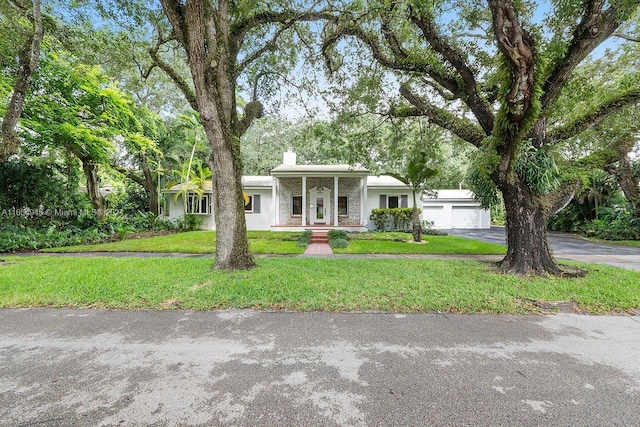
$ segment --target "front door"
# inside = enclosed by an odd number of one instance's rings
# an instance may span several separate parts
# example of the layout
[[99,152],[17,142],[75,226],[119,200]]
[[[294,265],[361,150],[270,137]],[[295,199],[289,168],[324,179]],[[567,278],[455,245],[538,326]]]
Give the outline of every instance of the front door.
[[310,223],[311,225],[316,224],[327,225],[331,223],[331,194],[329,188],[319,187],[321,188],[315,187],[309,191],[310,210],[309,215]]
[[314,223],[326,223],[326,212],[325,199],[323,196],[319,196],[315,198],[315,218]]

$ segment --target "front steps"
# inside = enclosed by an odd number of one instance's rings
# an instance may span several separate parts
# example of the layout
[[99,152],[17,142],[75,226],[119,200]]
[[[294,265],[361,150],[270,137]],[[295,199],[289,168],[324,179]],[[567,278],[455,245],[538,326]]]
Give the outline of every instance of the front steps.
[[331,246],[329,245],[328,232],[326,231],[313,231],[306,249],[304,254],[312,256],[324,255],[329,256],[334,255]]
[[310,238],[310,243],[322,243],[327,244],[329,243],[328,232],[324,231],[313,231]]

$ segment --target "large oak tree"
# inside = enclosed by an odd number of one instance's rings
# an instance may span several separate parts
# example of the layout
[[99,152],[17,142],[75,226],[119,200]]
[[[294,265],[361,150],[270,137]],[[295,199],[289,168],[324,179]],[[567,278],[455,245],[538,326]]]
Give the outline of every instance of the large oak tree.
[[578,181],[554,173],[553,148],[640,100],[640,85],[637,78],[632,84],[617,85],[612,82],[608,98],[595,100],[586,108],[565,116],[557,105],[567,81],[581,62],[613,34],[638,11],[639,3],[635,0],[598,0],[552,1],[545,3],[546,17],[534,19],[533,12],[539,3],[523,1],[496,0],[465,2],[441,1],[380,1],[344,2],[325,30],[323,50],[329,70],[338,71],[345,40],[350,40],[378,65],[390,71],[400,84],[399,90],[403,102],[390,108],[389,114],[406,117],[425,116],[434,124],[441,127],[478,148],[475,170],[476,189],[488,196],[495,189],[501,191],[506,207],[508,253],[499,264],[503,271],[524,274],[562,274],[551,254],[546,235],[547,219],[569,203],[578,188]]
[[[252,268],[255,264],[249,252],[244,213],[244,203],[241,179],[243,171],[240,153],[240,138],[246,131],[254,119],[263,116],[263,105],[255,98],[246,105],[242,115],[238,111],[236,100],[238,80],[243,73],[253,72],[253,78],[258,79],[265,74],[256,71],[256,65],[277,50],[286,38],[290,40],[298,22],[317,20],[324,16],[322,12],[312,8],[305,11],[295,10],[296,2],[274,1],[270,2],[250,1],[160,0],[172,29],[171,35],[164,35],[158,30],[158,43],[149,51],[156,66],[167,72],[184,92],[192,108],[198,112],[212,150],[209,161],[213,176],[214,209],[217,228],[216,241],[216,254],[214,268],[228,270]],[[189,82],[173,69],[159,54],[163,44],[176,41],[185,51],[191,77]]]

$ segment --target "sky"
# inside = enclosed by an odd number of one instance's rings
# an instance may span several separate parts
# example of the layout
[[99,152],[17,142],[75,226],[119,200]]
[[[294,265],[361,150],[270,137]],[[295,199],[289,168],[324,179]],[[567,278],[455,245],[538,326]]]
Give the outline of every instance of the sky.
[[[318,119],[328,119],[330,115],[329,107],[320,95],[314,94],[309,91],[300,91],[292,85],[283,84],[281,89],[274,99],[277,110],[269,112],[293,121],[308,118],[310,115]],[[541,23],[550,10],[550,1],[541,1],[531,3],[536,5],[532,15],[534,23]],[[313,86],[321,91],[327,91],[331,84],[327,79],[323,71],[317,71],[312,77],[315,81]],[[299,82],[309,77],[308,71],[301,62],[297,66],[292,72],[290,78],[291,82]],[[87,9],[86,15],[96,26],[107,25],[114,26],[119,24],[103,19],[94,11]],[[615,49],[620,39],[611,39],[604,43],[593,53],[592,57],[602,56],[606,49]],[[388,95],[396,96],[398,92],[398,84],[396,79],[390,78],[388,86]],[[456,20],[457,16],[451,11],[443,15],[440,21],[443,24]],[[251,94],[240,92],[239,96],[245,99],[251,99]],[[343,48],[349,41],[342,41],[338,48]],[[60,0],[53,0],[54,4]]]

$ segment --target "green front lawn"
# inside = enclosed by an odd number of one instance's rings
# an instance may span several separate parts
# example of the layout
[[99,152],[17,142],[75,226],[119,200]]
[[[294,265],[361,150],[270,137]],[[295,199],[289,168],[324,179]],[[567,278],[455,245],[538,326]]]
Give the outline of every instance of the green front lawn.
[[9,257],[0,262],[0,307],[56,307],[148,309],[187,309],[206,310],[226,308],[269,310],[334,311],[451,312],[478,313],[538,313],[531,300],[558,301],[575,301],[581,309],[594,313],[623,312],[640,307],[640,273],[606,266],[588,266],[589,273],[583,278],[525,278],[494,273],[492,264],[464,260],[392,259],[259,258],[257,269],[230,273],[210,271],[212,260],[199,258],[90,258],[33,256],[27,257]]
[[[343,249],[335,249],[334,253],[347,254],[504,254],[506,249],[503,245],[486,243],[454,236],[424,236],[424,242],[419,244],[411,242],[411,235],[406,233],[357,233],[350,235],[349,246]],[[152,252],[175,253],[215,253],[215,231],[194,231],[140,239],[134,239],[100,244],[63,247],[44,250],[46,252]],[[302,233],[294,232],[248,231],[251,252],[258,254],[299,254],[304,252],[304,248],[297,246],[296,239]]]
[[[114,242],[91,245],[68,246],[43,250],[45,252],[150,252],[173,253],[215,253],[215,231],[193,231],[139,239],[131,239]],[[248,234],[251,251],[255,253],[288,254],[298,254],[304,252],[304,248],[297,246],[296,241],[297,237],[300,233],[287,232],[249,231]]]
[[456,254],[479,255],[506,254],[506,249],[504,245],[495,244],[454,236],[429,236],[423,236],[423,243],[415,243],[410,240],[403,242],[384,240],[374,240],[368,237],[364,239],[354,238],[349,241],[349,245],[345,248],[341,249],[334,249],[334,253],[338,254]]

